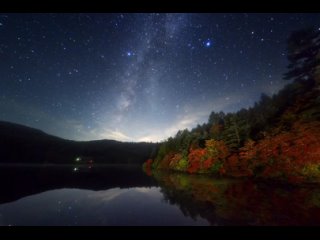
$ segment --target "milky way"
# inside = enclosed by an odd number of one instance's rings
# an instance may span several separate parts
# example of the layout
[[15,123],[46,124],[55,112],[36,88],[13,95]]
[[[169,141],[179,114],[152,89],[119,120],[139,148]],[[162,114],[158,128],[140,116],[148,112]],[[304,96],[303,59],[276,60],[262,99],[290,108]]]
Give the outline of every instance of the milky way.
[[46,132],[63,138],[79,140],[110,139],[125,141],[160,141],[175,134],[179,129],[192,128],[207,121],[210,111],[220,111],[231,112],[252,106],[262,93],[270,95],[275,93],[288,82],[281,78],[287,67],[286,50],[286,40],[292,31],[311,26],[320,30],[320,14],[225,14],[221,13],[209,14],[132,14],[77,14],[0,14],[0,120],[15,122],[40,129]]

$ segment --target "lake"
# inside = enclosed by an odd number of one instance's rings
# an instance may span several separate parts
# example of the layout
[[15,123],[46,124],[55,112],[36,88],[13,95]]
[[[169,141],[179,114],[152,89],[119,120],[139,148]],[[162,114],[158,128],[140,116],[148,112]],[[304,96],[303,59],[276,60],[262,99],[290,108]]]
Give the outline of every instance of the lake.
[[156,172],[150,177],[142,171],[140,166],[125,166],[121,165],[107,166],[71,166],[18,166],[14,167],[6,166],[0,166],[0,225],[11,226],[21,225],[78,226],[110,226],[127,225],[131,226],[160,225],[211,225],[215,226],[220,225],[320,225],[320,188],[316,186],[304,186],[296,187],[262,183],[244,179],[217,179],[207,176],[162,172]]

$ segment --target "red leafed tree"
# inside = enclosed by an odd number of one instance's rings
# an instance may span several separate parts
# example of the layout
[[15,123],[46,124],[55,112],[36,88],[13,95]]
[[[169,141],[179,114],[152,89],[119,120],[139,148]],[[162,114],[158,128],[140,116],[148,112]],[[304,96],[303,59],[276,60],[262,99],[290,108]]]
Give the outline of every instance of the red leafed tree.
[[237,176],[239,171],[239,167],[238,169],[239,163],[239,158],[237,153],[234,153],[228,157],[224,165],[225,165],[225,168],[228,174],[232,176]]
[[190,152],[188,156],[189,164],[189,166],[187,170],[190,174],[191,173],[199,172],[199,171],[201,168],[201,163],[205,156],[207,152],[206,149],[195,149],[191,151]]
[[209,159],[204,160],[202,166],[204,170],[207,170],[211,168],[215,161],[215,159],[211,158],[207,158]]
[[[245,169],[245,166],[255,172],[256,175],[267,178],[283,178],[292,182],[297,182],[313,178],[320,178],[320,124],[319,122],[305,122],[297,121],[293,123],[291,131],[286,131],[271,133],[267,134],[265,138],[256,143],[251,142],[247,142],[244,147],[240,149],[239,157],[241,161],[237,162],[233,159],[233,164],[237,164],[239,168]],[[231,161],[229,157],[228,162],[230,166]]]
[[152,175],[152,163],[153,163],[152,159],[148,159],[145,163],[145,164],[144,168],[147,175],[150,176]]

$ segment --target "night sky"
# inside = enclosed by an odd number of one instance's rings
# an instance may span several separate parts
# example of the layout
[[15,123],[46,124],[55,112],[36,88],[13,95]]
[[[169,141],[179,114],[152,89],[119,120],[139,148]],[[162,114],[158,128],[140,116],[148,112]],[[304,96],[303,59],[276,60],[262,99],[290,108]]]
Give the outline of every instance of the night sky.
[[320,30],[320,14],[225,14],[221,13],[209,14],[132,14],[0,14],[0,120],[13,122],[40,129],[50,134],[69,139],[80,140],[113,139],[123,141],[160,141],[174,135],[179,129],[192,128],[207,121],[211,111],[231,112],[252,106],[259,98],[262,92],[272,95],[289,82],[281,79],[287,65],[286,52],[286,40],[292,31],[311,26]]

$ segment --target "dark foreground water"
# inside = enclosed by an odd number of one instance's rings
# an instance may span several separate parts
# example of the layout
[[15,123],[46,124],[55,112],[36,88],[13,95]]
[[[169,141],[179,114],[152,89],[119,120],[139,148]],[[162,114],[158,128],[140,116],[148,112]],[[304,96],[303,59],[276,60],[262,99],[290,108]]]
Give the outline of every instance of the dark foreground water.
[[0,225],[148,225],[320,225],[320,188],[316,186],[294,187],[273,185],[245,180],[215,179],[203,176],[157,172],[151,177],[142,172],[140,166],[82,166],[46,167],[35,166],[31,167],[9,167],[1,166],[0,171]]

